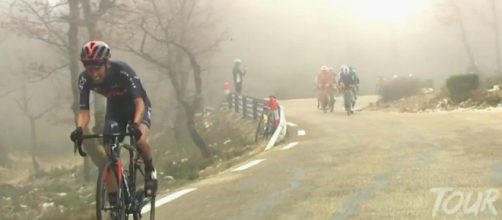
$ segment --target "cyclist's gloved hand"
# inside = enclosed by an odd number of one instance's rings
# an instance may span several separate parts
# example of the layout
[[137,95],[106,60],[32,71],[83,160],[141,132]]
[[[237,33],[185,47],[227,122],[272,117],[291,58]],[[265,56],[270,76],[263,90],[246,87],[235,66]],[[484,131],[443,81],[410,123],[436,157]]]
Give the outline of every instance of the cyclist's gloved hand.
[[71,132],[70,137],[70,138],[72,142],[76,142],[78,140],[82,139],[83,133],[83,129],[81,127],[77,127],[74,131]]
[[139,140],[142,135],[142,133],[140,129],[139,130],[139,125],[136,123],[132,123],[129,127],[129,133],[136,139],[134,140]]

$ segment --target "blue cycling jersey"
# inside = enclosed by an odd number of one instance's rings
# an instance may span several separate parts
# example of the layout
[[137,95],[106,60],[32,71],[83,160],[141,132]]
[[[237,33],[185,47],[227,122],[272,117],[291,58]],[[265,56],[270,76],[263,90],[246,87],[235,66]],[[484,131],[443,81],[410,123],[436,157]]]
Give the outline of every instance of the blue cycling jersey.
[[[151,104],[139,78],[129,65],[125,63],[117,61],[110,61],[110,67],[102,83],[98,84],[94,84],[91,77],[87,73],[86,71],[82,72],[79,77],[80,101],[80,109],[89,110],[89,99],[90,91],[92,90],[108,98],[107,101],[104,132],[124,132],[128,123],[131,123],[134,119],[136,108],[134,101],[134,99],[140,97],[143,99],[145,106],[145,110],[141,122],[150,128],[151,122],[151,115],[152,111]],[[119,126],[110,126],[115,124]]]
[[123,108],[130,108],[134,109],[134,99],[138,97],[142,97],[146,107],[150,107],[151,105],[146,92],[143,87],[139,78],[129,65],[123,62],[117,61],[111,61],[110,66],[102,84],[94,84],[91,77],[84,71],[79,75],[78,85],[80,92],[80,109],[89,109],[89,100],[90,90],[92,90],[106,97],[107,97],[108,105],[113,105],[120,106]]

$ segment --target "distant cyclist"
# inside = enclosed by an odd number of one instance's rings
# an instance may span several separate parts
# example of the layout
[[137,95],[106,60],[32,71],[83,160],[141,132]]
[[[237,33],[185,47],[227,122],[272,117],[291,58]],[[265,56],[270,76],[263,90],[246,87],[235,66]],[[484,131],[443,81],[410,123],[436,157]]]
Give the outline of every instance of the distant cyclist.
[[270,95],[266,100],[264,106],[264,108],[268,109],[271,113],[272,118],[269,119],[272,121],[273,127],[272,131],[276,131],[274,130],[278,127],[280,119],[280,107],[276,96]]
[[343,86],[344,91],[345,90],[350,90],[351,93],[352,91],[352,96],[354,100],[352,100],[352,107],[356,106],[355,105],[355,99],[357,98],[354,98],[356,93],[357,87],[359,80],[355,74],[355,73],[350,71],[350,67],[346,65],[342,65],[340,69],[340,79],[338,83],[338,85]]
[[317,76],[317,88],[319,93],[318,100],[318,107],[320,103],[320,105],[323,110],[327,107],[331,90],[333,87],[334,82],[333,81],[333,74],[330,73],[327,66],[321,66],[321,70]]
[[[352,66],[349,66],[349,72],[351,76],[354,80],[356,84],[355,85],[356,90],[355,91],[354,95],[354,99],[357,100],[357,93],[359,90],[359,83],[360,83],[357,70]],[[354,103],[355,105],[355,100]]]
[[336,72],[332,66],[331,66],[329,67],[328,68],[328,72],[330,76],[331,80],[331,85],[329,89],[329,105],[331,109],[332,112],[336,101],[335,96],[337,92],[336,84],[338,79],[337,79],[338,77]]

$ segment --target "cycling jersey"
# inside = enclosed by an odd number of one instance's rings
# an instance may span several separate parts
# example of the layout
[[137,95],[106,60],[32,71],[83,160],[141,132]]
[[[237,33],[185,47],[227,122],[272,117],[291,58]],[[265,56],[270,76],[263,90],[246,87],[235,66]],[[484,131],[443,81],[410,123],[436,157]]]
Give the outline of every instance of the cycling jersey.
[[148,126],[151,124],[151,104],[146,92],[143,87],[139,78],[131,67],[124,62],[116,61],[110,61],[110,66],[106,75],[102,83],[98,84],[94,84],[91,77],[84,70],[79,76],[78,86],[80,91],[80,109],[89,110],[89,98],[91,90],[106,97],[107,99],[106,121],[111,120],[118,122],[124,129],[128,122],[133,120],[135,111],[134,99],[140,96],[143,100],[145,105],[145,113],[143,117],[142,122]]
[[356,85],[358,82],[357,76],[356,78],[355,75],[350,73],[343,73],[341,74],[340,75],[340,79],[339,84],[342,83],[347,86],[352,85]]
[[332,87],[332,86],[334,82],[333,75],[327,72],[322,72],[322,71],[318,74],[317,79],[318,88],[323,88],[328,87],[326,88]]

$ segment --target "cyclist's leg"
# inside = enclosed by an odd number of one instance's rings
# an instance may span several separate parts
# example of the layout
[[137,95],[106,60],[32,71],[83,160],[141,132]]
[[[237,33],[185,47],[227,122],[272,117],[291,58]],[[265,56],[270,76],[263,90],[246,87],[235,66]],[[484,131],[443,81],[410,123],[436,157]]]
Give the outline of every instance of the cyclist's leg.
[[322,93],[321,89],[318,89],[317,96],[317,108],[320,109],[321,109],[321,105]]
[[[108,103],[106,111],[105,124],[103,131],[104,134],[121,133],[125,133],[126,129],[127,121],[127,116],[122,109],[121,106],[115,106]],[[110,204],[116,204],[118,197],[118,187],[117,178],[107,177],[106,187]],[[111,155],[111,149],[110,145],[113,143],[113,139],[109,138],[103,138],[103,142],[105,150],[107,155]],[[119,175],[115,172],[120,172],[120,170],[108,167],[107,175],[111,176],[111,175],[115,176]]]
[[149,131],[151,124],[151,113],[152,109],[150,106],[146,106],[146,109],[139,127],[142,133],[142,135],[138,141],[138,147],[145,165],[145,192],[147,196],[155,195],[157,190],[157,181],[156,172],[153,163],[153,158],[151,148],[147,140],[148,138]]
[[330,102],[330,106],[333,106],[334,105],[336,100],[335,99],[335,90],[334,88],[330,88],[329,93]]

